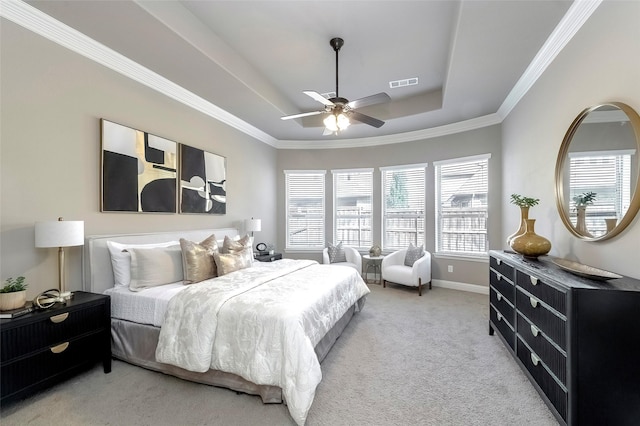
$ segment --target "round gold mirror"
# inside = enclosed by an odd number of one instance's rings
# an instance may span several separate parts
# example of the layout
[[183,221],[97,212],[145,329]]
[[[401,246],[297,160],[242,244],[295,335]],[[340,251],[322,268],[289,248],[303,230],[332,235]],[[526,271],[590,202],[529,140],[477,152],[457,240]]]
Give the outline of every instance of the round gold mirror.
[[638,159],[640,148],[640,116],[628,105],[616,102],[611,102],[590,107],[581,112],[570,126],[561,145],[556,166],[556,204],[563,223],[572,234],[582,239],[593,241],[602,241],[613,237],[623,231],[632,221],[640,208],[640,163]]

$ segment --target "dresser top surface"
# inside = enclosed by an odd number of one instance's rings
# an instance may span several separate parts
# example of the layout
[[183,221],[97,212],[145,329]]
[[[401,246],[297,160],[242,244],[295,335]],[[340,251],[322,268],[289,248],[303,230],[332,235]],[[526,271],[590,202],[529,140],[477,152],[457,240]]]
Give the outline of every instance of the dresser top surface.
[[521,254],[507,252],[499,250],[492,250],[488,253],[493,257],[503,260],[512,265],[531,273],[537,274],[543,277],[565,286],[575,288],[607,290],[627,291],[640,292],[640,280],[629,277],[625,277],[603,281],[583,277],[569,272],[561,268],[553,262],[551,256],[542,256],[537,259],[529,258],[524,258]]

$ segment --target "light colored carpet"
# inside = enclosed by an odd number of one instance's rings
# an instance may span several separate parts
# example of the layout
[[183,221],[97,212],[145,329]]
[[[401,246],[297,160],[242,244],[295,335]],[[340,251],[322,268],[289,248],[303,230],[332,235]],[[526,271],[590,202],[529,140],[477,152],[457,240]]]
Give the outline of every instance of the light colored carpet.
[[[357,314],[322,364],[323,380],[319,386],[306,425],[506,425],[523,424],[542,426],[558,424],[537,393],[497,337],[488,335],[488,296],[439,288],[428,290],[419,298],[414,290],[399,286],[382,288],[378,285],[370,285],[372,292],[363,311]],[[114,360],[112,373],[104,375],[100,366],[26,400],[3,407],[0,419],[1,426],[26,425],[294,425],[284,405],[264,405],[258,397],[235,393],[229,390],[191,383]]]

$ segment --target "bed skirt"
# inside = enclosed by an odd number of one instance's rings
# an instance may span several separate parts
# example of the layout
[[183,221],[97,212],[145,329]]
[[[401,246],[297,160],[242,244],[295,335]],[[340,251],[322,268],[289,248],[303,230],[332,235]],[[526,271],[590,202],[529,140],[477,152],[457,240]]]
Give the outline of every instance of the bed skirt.
[[[283,403],[283,397],[281,388],[277,386],[255,384],[237,375],[217,370],[209,370],[203,373],[192,372],[172,365],[156,362],[155,353],[160,331],[160,327],[111,318],[112,356],[116,358],[135,365],[191,381],[230,389],[239,392],[255,395],[259,395],[264,403]],[[356,302],[341,318],[316,346],[315,351],[320,363],[324,359],[355,313],[363,308],[366,296]]]

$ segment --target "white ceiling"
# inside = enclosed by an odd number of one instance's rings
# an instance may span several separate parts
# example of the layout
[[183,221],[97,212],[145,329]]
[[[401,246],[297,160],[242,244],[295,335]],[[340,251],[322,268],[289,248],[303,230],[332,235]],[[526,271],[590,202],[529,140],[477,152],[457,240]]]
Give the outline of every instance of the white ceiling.
[[[449,0],[445,1],[31,1],[27,3],[201,97],[278,141],[309,141],[352,140],[415,132],[496,114],[570,7],[571,1],[505,0]],[[322,105],[303,94],[303,89],[323,93],[335,91],[335,54],[328,42],[332,37],[342,37],[345,43],[339,54],[339,95],[351,100],[382,92],[390,94],[391,102],[358,110],[387,122],[379,129],[358,123],[337,136],[322,136],[321,116],[283,121],[280,116],[322,109]],[[420,80],[417,86],[389,89],[389,81],[415,77]]]

